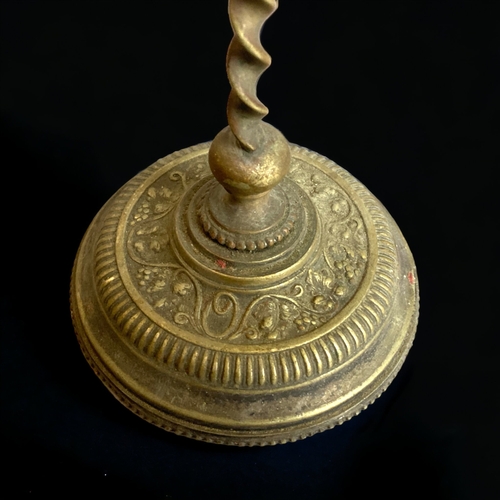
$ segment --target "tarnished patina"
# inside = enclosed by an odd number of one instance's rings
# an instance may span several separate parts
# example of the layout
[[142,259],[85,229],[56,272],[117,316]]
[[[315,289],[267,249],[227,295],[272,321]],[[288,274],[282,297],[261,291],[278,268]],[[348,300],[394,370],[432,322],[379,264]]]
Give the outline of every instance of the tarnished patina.
[[76,258],[71,287],[72,315],[78,339],[88,362],[112,393],[125,405],[146,420],[172,432],[207,441],[235,445],[265,445],[297,440],[342,423],[374,401],[395,377],[413,341],[418,316],[418,281],[411,253],[395,222],[376,198],[357,180],[329,159],[288,142],[280,132],[262,120],[268,110],[256,97],[257,80],[270,61],[259,40],[262,24],[277,7],[276,0],[230,0],[229,11],[234,34],[228,53],[228,73],[232,89],[228,104],[228,126],[213,141],[176,152],[154,163],[123,186],[103,207],[87,231]]

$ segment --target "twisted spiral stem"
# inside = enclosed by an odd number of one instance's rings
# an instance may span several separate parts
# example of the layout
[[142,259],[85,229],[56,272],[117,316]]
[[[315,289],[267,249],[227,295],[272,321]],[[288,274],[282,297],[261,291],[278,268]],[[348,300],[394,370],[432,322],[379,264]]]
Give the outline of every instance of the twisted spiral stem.
[[243,148],[248,152],[256,150],[257,144],[256,130],[259,123],[268,113],[268,108],[257,98],[256,91],[258,81],[261,75],[271,65],[271,57],[264,49],[260,41],[260,34],[263,24],[275,11],[278,7],[278,0],[229,0],[229,16],[234,35],[228,49],[226,65],[228,77],[232,89],[229,96],[227,108],[227,114],[229,126]]

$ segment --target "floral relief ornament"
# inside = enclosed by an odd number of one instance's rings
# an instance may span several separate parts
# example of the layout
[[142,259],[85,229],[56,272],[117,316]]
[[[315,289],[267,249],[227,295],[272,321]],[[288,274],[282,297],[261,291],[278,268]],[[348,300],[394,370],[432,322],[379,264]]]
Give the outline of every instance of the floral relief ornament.
[[[366,232],[359,214],[340,188],[324,183],[320,174],[309,175],[306,168],[295,168],[291,175],[312,197],[316,197],[326,241],[323,253],[311,269],[306,270],[297,277],[293,285],[276,289],[276,293],[241,296],[229,291],[216,291],[185,269],[172,252],[166,217],[173,211],[184,189],[200,179],[206,166],[198,164],[193,167],[163,176],[147,188],[136,204],[130,223],[133,228],[129,237],[128,254],[137,270],[136,275],[137,283],[148,303],[167,320],[202,335],[234,342],[266,342],[289,338],[306,333],[329,321],[351,297],[363,275],[366,262]],[[218,321],[217,328],[212,327]]]

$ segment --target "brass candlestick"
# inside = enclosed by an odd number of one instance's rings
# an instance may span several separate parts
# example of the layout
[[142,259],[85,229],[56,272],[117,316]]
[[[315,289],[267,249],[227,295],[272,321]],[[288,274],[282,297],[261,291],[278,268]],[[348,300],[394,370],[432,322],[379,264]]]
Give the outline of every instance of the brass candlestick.
[[228,104],[228,125],[213,141],[176,152],[154,163],[123,186],[98,213],[83,239],[75,263],[71,287],[71,307],[77,338],[92,368],[118,400],[144,419],[167,430],[201,440],[232,445],[265,445],[297,440],[332,427],[356,415],[382,393],[400,369],[415,335],[418,307],[418,284],[412,255],[395,222],[381,204],[362,184],[333,162],[300,146],[290,145],[279,131],[262,120],[268,111],[256,96],[257,81],[271,61],[259,42],[262,25],[278,6],[277,0],[229,0],[229,14],[234,33],[227,57],[227,70],[232,89]]

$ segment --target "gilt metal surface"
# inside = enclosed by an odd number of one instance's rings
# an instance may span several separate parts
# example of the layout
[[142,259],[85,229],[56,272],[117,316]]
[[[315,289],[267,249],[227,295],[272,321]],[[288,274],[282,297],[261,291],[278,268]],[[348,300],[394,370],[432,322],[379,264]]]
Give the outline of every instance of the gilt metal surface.
[[277,7],[277,1],[231,1],[229,12],[235,36],[228,52],[228,72],[232,88],[228,104],[228,125],[215,140],[168,155],[137,175],[112,197],[95,218],[84,237],[75,262],[71,288],[72,315],[78,340],[92,368],[120,401],[143,418],[170,431],[211,442],[238,445],[266,445],[296,440],[337,425],[358,413],[380,395],[395,376],[411,346],[417,323],[418,285],[413,257],[397,226],[380,202],[357,180],[333,162],[302,147],[288,144],[282,134],[261,120],[267,112],[254,93],[259,75],[271,62],[258,40],[262,24]]

